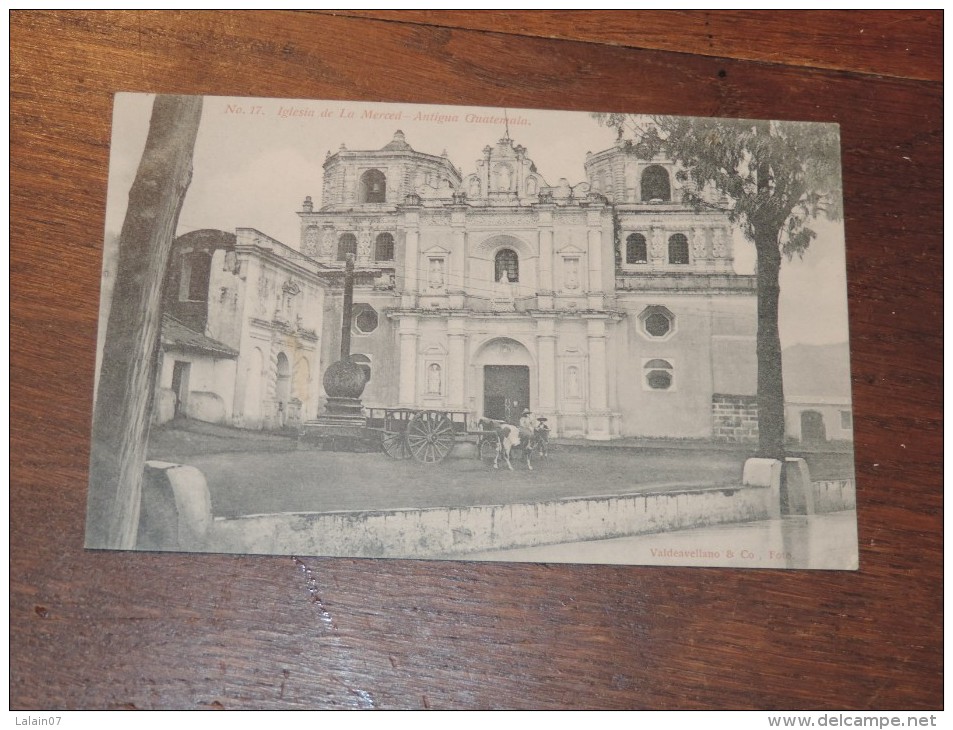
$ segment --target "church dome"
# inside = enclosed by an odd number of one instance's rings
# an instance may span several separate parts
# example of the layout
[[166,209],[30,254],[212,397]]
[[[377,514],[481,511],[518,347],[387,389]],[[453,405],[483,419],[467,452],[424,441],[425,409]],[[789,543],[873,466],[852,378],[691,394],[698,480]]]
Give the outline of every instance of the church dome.
[[381,149],[391,151],[413,151],[413,148],[406,142],[404,134],[401,130],[397,130],[394,135],[393,139]]

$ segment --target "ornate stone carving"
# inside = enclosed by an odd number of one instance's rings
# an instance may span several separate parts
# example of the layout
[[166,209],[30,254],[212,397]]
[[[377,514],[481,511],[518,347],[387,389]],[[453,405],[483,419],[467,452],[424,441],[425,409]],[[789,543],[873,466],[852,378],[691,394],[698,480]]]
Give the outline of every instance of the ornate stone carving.
[[429,212],[428,211],[421,214],[421,222],[423,225],[438,226],[444,225],[449,226],[451,223],[451,217],[449,213],[440,211]]
[[661,228],[653,227],[651,231],[651,253],[653,258],[662,258],[665,254],[665,249],[664,232]]
[[512,228],[515,227],[528,227],[537,225],[536,215],[507,212],[504,213],[488,212],[472,216],[477,226],[499,226]]
[[705,257],[706,242],[705,241],[705,232],[703,228],[693,227],[692,232],[691,244],[692,254],[694,259],[700,259]]
[[371,256],[371,250],[372,246],[371,239],[371,232],[370,228],[364,228],[359,232],[358,241],[358,259],[361,261],[368,261]]
[[331,228],[324,228],[319,253],[320,257],[330,257],[334,249],[335,239],[335,231]]
[[310,256],[317,256],[320,244],[320,229],[316,226],[308,226],[306,230],[304,246],[304,253]]
[[728,248],[727,233],[724,228],[719,228],[714,231],[713,250],[714,256],[718,258],[725,258],[728,254]]
[[575,290],[579,288],[579,257],[569,257],[564,259],[564,265],[565,273],[564,277],[565,283],[566,290]]
[[513,172],[510,166],[506,164],[501,164],[496,167],[498,186],[498,190],[505,192],[507,192],[511,190],[513,186]]
[[557,209],[555,216],[557,222],[561,225],[585,225],[587,222],[586,214],[581,212],[561,210]]

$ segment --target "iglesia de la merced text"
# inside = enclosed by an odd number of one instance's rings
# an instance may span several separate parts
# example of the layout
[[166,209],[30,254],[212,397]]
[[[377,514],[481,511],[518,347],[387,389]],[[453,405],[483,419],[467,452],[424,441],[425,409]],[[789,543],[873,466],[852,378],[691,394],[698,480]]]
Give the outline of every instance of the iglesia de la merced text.
[[156,410],[159,423],[178,414],[244,428],[278,428],[313,420],[323,409],[322,373],[340,354],[344,264],[350,254],[355,260],[354,303],[349,327],[352,357],[369,372],[363,405],[453,411],[511,421],[525,409],[548,420],[554,436],[595,440],[641,437],[750,441],[756,439],[756,277],[734,271],[732,226],[717,205],[701,212],[682,202],[685,184],[672,161],[660,156],[646,161],[623,143],[585,156],[585,182],[551,181],[507,131],[464,169],[446,155],[415,149],[427,140],[409,140],[398,130],[380,149],[352,150],[343,145],[324,160],[322,192],[302,190],[300,240],[288,246],[252,228],[194,231],[177,238],[163,305],[162,361]]

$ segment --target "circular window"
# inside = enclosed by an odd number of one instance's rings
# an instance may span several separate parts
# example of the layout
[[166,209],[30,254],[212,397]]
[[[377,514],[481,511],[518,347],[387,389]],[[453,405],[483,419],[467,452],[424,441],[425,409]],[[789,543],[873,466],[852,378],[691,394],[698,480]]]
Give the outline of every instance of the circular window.
[[675,317],[673,313],[664,306],[649,306],[639,315],[639,319],[643,332],[650,337],[655,338],[665,338],[673,332],[675,325]]
[[379,324],[379,317],[376,311],[371,307],[367,305],[362,305],[354,317],[354,325],[356,330],[363,334],[369,334],[376,330]]
[[667,335],[671,328],[671,322],[665,315],[660,312],[654,312],[646,317],[645,322],[645,329],[651,336],[660,337]]

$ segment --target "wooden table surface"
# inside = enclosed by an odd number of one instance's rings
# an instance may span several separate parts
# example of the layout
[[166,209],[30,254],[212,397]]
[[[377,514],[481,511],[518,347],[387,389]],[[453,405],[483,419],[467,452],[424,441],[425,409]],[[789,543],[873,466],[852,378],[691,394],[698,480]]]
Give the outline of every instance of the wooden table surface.
[[[477,12],[473,11],[11,12],[11,479],[10,514],[11,708],[583,708],[934,709],[942,707],[942,14],[938,12]],[[82,545],[112,93],[124,91],[420,102],[834,121],[842,126],[861,570],[857,573],[640,567],[572,566],[86,552]]]

